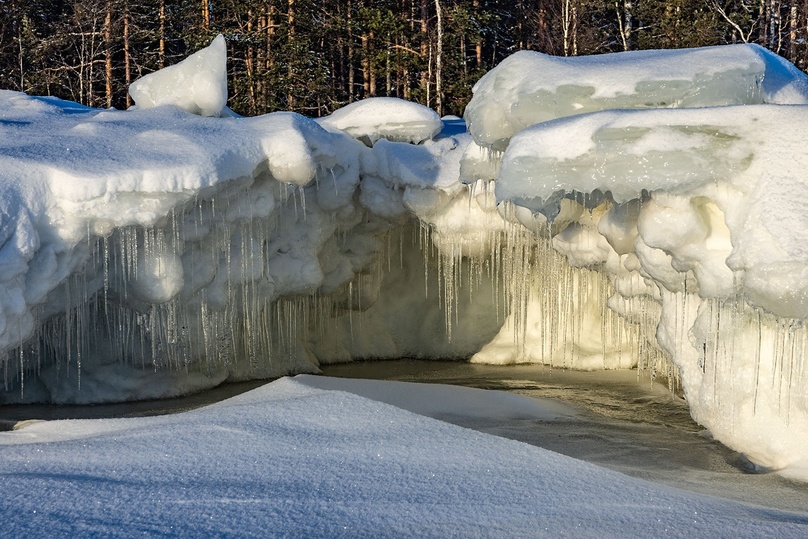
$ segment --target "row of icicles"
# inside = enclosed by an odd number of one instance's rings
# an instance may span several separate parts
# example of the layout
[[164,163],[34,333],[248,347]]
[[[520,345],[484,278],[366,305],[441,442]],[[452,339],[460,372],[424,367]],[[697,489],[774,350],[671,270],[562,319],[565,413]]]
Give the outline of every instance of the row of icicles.
[[[105,354],[104,360],[157,370],[208,372],[239,363],[259,377],[268,372],[282,372],[307,336],[322,334],[329,316],[349,316],[351,332],[361,332],[364,289],[379,284],[384,274],[404,266],[403,245],[418,245],[424,256],[424,290],[437,286],[448,338],[452,339],[452,328],[462,316],[457,299],[465,292],[471,299],[481,283],[488,279],[498,321],[512,318],[515,327],[513,344],[516,362],[529,361],[561,368],[575,367],[581,357],[578,343],[587,338],[581,305],[591,296],[599,298],[602,357],[628,343],[637,358],[638,371],[664,380],[676,391],[679,373],[655,341],[659,310],[652,301],[623,297],[623,301],[640,302],[633,311],[641,313],[630,322],[606,306],[614,291],[608,277],[596,268],[572,268],[552,247],[549,232],[535,234],[518,224],[509,224],[504,232],[491,232],[489,256],[482,259],[463,257],[461,247],[439,250],[433,240],[434,229],[422,223],[390,230],[374,263],[332,295],[315,294],[268,299],[258,281],[227,282],[227,302],[214,307],[203,297],[191,301],[179,295],[168,301],[135,310],[126,300],[127,282],[136,271],[141,249],[177,249],[184,241],[177,224],[181,216],[173,216],[163,228],[123,228],[110,237],[91,241],[90,271],[77,272],[60,286],[65,306],[63,314],[49,318],[30,339],[6,355],[2,369],[5,390],[24,392],[25,378],[49,367],[80,385],[82,362],[92,355]],[[802,379],[806,332],[802,324],[760,324],[759,332],[781,331],[760,341],[776,343],[774,367],[784,396],[784,408],[792,407],[792,389]],[[737,341],[732,327],[766,316],[741,301],[736,307],[715,303],[717,323],[704,345],[705,365],[712,364],[716,378],[730,361]],[[238,258],[244,264],[252,264],[250,246],[268,243],[278,224],[269,219],[217,225],[209,252],[212,257]],[[528,315],[528,305],[538,300],[542,315],[537,325],[542,351],[527,356],[528,340],[536,334]],[[198,201],[184,217],[204,214]],[[681,327],[678,343],[688,343],[687,327]],[[237,230],[243,242],[231,241]]]

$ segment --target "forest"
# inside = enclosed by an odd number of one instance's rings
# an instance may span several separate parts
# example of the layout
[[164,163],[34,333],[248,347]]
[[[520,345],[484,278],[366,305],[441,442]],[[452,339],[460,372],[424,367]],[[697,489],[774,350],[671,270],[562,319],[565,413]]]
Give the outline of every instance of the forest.
[[171,64],[209,43],[218,34],[224,34],[228,44],[230,107],[242,115],[254,115],[279,110],[293,110],[312,117],[326,115],[352,101],[373,96],[395,96],[428,105],[442,114],[461,114],[479,77],[513,52],[524,49],[562,56],[587,55],[630,50],[691,47],[738,43],[756,43],[778,53],[804,70],[808,65],[808,0],[267,0],[0,0],[0,87],[36,95],[51,95],[96,107],[128,108],[132,103],[127,93],[128,84],[141,76]]

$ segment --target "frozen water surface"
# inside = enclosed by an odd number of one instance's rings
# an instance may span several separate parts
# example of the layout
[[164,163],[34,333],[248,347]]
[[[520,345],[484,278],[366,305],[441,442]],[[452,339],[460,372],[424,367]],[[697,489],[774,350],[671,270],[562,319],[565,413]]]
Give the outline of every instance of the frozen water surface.
[[[534,436],[532,443],[562,431],[544,428],[555,423],[571,431],[568,440],[601,437],[599,457],[619,461],[618,453],[629,448],[643,459],[649,437],[640,435],[619,445],[611,439],[618,429],[588,425],[587,413],[555,402],[468,388],[302,376],[277,381],[204,408],[156,417],[39,422],[0,435],[0,467],[5,491],[0,507],[5,530],[17,537],[39,537],[44,529],[51,535],[158,536],[250,536],[385,537],[389,536],[554,537],[565,534],[588,537],[616,534],[625,537],[710,535],[719,537],[804,536],[808,523],[808,513],[793,507],[790,511],[697,494],[637,479],[534,446],[452,425],[426,416],[433,415],[483,431],[495,428],[513,438]],[[480,367],[466,365],[465,372],[432,363],[415,369],[453,380],[479,378]],[[783,501],[769,498],[768,504],[788,506],[794,498]],[[401,378],[413,365],[393,368]]]
[[[555,399],[572,407],[563,414],[543,418],[503,414],[486,416],[472,413],[454,413],[434,409],[426,415],[469,428],[538,446],[636,477],[692,491],[794,511],[808,511],[808,486],[763,469],[757,468],[740,454],[729,449],[711,438],[708,433],[691,419],[686,403],[663,386],[638,376],[636,371],[612,371],[608,373],[581,372],[530,365],[500,366],[406,360],[391,362],[366,362],[328,366],[323,372],[329,376],[454,385],[513,393],[542,401]],[[412,411],[424,406],[420,400],[410,404],[394,400],[379,391],[374,397]],[[349,387],[338,381],[318,384]],[[367,389],[362,395],[373,395],[372,389]]]

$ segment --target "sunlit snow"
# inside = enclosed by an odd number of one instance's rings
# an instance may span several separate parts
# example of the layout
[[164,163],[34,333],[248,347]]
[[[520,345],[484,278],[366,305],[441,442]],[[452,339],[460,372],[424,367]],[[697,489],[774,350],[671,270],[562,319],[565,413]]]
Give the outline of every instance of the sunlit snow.
[[54,421],[33,424],[14,432],[0,433],[0,473],[4,474],[2,507],[4,534],[15,537],[68,536],[269,537],[556,537],[567,534],[577,537],[602,537],[607,529],[626,537],[661,535],[673,537],[724,536],[731,528],[733,537],[798,537],[807,531],[804,515],[699,495],[656,485],[536,447],[452,425],[359,395],[384,393],[386,399],[427,414],[442,409],[471,416],[551,421],[571,411],[557,406],[546,407],[527,398],[477,390],[387,383],[383,389],[367,382],[333,381],[330,388],[318,389],[318,380],[306,376],[283,379],[220,403],[189,412],[150,418]]

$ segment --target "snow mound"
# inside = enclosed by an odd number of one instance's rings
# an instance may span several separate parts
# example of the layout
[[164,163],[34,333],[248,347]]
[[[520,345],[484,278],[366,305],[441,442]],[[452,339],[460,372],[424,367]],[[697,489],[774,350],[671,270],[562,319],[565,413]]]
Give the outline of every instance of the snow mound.
[[356,139],[372,145],[382,138],[392,141],[418,143],[431,139],[442,129],[442,122],[437,113],[425,106],[396,98],[378,97],[365,99],[342,107],[330,115],[317,120],[322,126],[342,131]]
[[[358,388],[346,383],[325,391],[311,386],[309,380],[284,378],[245,394],[198,410],[159,417],[39,422],[17,431],[0,433],[0,462],[5,498],[2,511],[4,530],[13,537],[72,536],[128,537],[137,532],[149,535],[205,537],[266,535],[304,537],[400,537],[498,537],[506,530],[509,537],[602,537],[605,529],[624,537],[669,536],[673,537],[720,536],[729,528],[737,539],[765,536],[794,537],[806,535],[805,515],[704,496],[657,485],[526,444],[458,427],[350,393]],[[453,395],[434,390],[427,392],[438,402],[451,402]],[[394,395],[407,395],[407,384],[391,386]],[[499,403],[502,416],[514,405],[512,401]]]
[[218,35],[208,47],[202,49],[176,64],[142,77],[130,85],[129,92],[138,108],[145,109],[163,105],[172,105],[191,113],[203,116],[224,116],[228,94],[227,86],[226,45],[223,35]]
[[680,50],[635,51],[588,57],[555,57],[528,51],[518,51],[481,78],[473,88],[474,96],[464,112],[470,132],[479,146],[496,151],[504,151],[513,135],[530,125],[562,117],[600,110],[675,107],[698,107],[722,105],[765,103],[808,104],[808,77],[778,56],[756,45],[736,45]]

